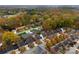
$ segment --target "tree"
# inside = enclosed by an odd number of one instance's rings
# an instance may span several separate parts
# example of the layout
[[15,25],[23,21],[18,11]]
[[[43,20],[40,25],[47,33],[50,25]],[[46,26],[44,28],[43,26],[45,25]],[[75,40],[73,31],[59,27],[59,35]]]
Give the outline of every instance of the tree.
[[52,46],[52,43],[50,39],[46,39],[46,47],[49,51]]
[[9,47],[10,45],[10,48],[13,44],[17,44],[19,46],[20,41],[21,41],[19,36],[15,34],[12,32],[11,32],[7,31],[9,32],[4,32],[2,36],[2,41],[3,45],[7,45]]
[[[20,20],[22,19],[20,18],[19,19],[17,15],[16,17],[11,17],[7,19],[7,26],[12,27],[10,28],[15,28],[21,26],[22,24]],[[20,16],[19,16],[19,17],[20,17]]]
[[57,41],[55,37],[54,36],[51,40],[52,45],[58,44],[57,43]]
[[63,34],[62,33],[59,37],[60,42],[61,41],[65,39]]
[[30,17],[32,17],[28,14],[26,13],[28,12],[24,12],[20,13],[20,14],[16,16],[16,19],[20,20],[21,24],[24,26],[25,24],[25,26],[30,23]]
[[79,16],[76,20],[75,18],[74,25],[75,30],[76,29],[79,29],[79,18],[78,20]]
[[72,19],[67,19],[63,21],[63,26],[66,27],[72,27],[73,25],[74,20]]
[[43,20],[42,27],[46,30],[51,30],[53,28],[54,30],[55,26],[55,22],[49,18],[50,19],[48,19],[44,21]]
[[0,26],[7,24],[6,23],[6,19],[2,18],[0,18]]

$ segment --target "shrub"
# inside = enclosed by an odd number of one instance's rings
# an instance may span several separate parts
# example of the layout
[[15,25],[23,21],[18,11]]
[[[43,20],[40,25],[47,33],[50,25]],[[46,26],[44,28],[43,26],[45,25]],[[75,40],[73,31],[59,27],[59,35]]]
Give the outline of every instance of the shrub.
[[26,51],[26,47],[22,46],[24,47],[20,47],[18,50],[21,52],[19,53],[24,53]]

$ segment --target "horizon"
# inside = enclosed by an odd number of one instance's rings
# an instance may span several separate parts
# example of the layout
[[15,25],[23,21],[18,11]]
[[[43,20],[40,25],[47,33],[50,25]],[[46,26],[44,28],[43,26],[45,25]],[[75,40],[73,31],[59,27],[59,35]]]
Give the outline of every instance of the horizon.
[[38,8],[42,7],[49,8],[57,8],[60,7],[58,8],[62,7],[66,7],[75,8],[79,8],[79,5],[0,5],[0,8],[28,8],[26,9],[34,8]]

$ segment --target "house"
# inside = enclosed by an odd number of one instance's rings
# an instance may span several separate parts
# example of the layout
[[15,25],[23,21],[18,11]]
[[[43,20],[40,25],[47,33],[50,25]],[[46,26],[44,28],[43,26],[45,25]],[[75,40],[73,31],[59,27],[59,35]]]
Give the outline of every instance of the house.
[[29,34],[22,34],[21,36],[23,39],[26,45],[27,44],[34,42],[36,40]]

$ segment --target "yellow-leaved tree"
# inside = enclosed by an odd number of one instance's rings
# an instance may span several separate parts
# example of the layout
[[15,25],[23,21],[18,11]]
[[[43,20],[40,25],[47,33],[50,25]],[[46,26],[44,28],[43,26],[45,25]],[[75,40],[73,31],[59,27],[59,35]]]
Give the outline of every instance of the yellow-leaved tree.
[[17,44],[19,46],[20,41],[21,43],[20,36],[17,35],[12,32],[7,31],[9,32],[4,32],[2,36],[2,41],[3,45],[12,46],[10,45]]

